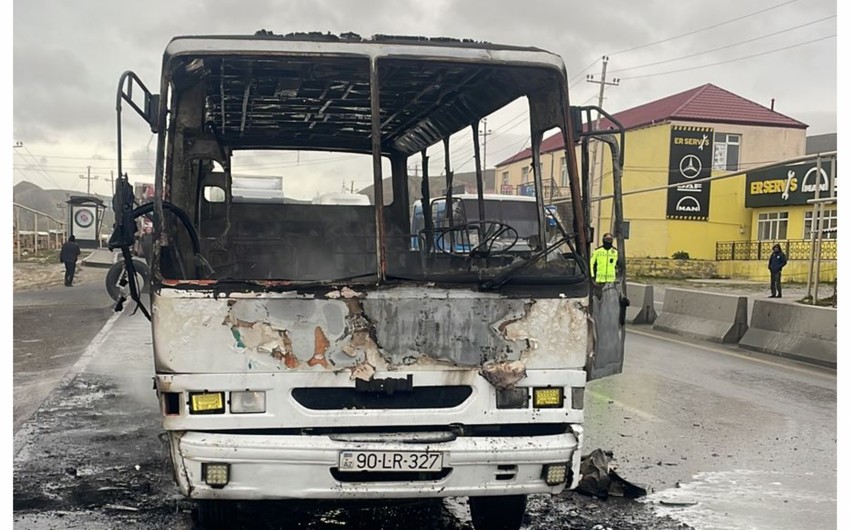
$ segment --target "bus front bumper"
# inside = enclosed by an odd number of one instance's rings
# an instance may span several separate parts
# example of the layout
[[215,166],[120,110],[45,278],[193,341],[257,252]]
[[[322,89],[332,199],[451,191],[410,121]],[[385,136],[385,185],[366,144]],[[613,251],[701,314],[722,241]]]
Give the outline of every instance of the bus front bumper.
[[[282,499],[398,499],[428,497],[507,495],[539,493],[560,493],[566,487],[572,489],[578,485],[583,433],[581,426],[574,425],[571,432],[556,435],[509,437],[460,437],[440,443],[407,443],[400,441],[342,441],[331,436],[232,434],[193,432],[170,432],[170,438],[175,477],[180,491],[186,496],[197,499],[261,500]],[[340,454],[353,451],[392,454],[398,452],[438,453],[442,459],[441,470],[426,474],[382,472],[339,473]],[[203,466],[211,464],[227,464],[228,480],[226,485],[213,487],[207,483]],[[548,484],[544,478],[547,465],[566,465],[563,483]]]

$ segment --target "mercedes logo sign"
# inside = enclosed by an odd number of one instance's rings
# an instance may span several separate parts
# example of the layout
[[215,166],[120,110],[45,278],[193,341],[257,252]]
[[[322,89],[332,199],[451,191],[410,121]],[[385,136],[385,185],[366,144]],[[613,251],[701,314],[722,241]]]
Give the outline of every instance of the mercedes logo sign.
[[692,154],[689,154],[682,158],[679,165],[680,172],[685,178],[692,179],[699,175],[702,169],[702,165],[698,157]]

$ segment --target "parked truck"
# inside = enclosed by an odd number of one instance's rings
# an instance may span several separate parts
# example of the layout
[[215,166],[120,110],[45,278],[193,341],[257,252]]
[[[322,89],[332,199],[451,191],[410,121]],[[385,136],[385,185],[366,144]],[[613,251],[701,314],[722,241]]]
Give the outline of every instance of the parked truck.
[[[149,294],[143,299],[131,282],[132,299],[151,322],[155,384],[177,486],[182,494],[197,501],[200,521],[205,528],[230,528],[244,502],[274,499],[406,499],[426,497],[467,497],[475,530],[519,529],[529,494],[556,494],[579,484],[586,382],[622,371],[625,280],[592,289],[588,269],[592,238],[587,155],[591,137],[610,146],[615,178],[615,234],[622,221],[619,190],[622,131],[592,131],[589,107],[571,107],[565,65],[559,56],[536,48],[418,37],[299,34],[281,36],[262,31],[254,35],[175,37],[165,48],[157,95],[130,70],[121,75],[116,101],[118,116],[118,184],[113,202],[117,223],[109,245],[129,258],[136,217],[145,216],[153,221],[154,241]],[[539,146],[547,130],[563,135],[571,219],[565,225],[548,211],[542,192],[535,194],[530,225],[519,227],[490,216],[484,199],[478,121],[517,100],[527,101],[534,188],[543,191]],[[357,154],[371,170],[375,193],[371,204],[235,200],[232,186],[245,152],[297,152]],[[421,202],[428,205],[439,194],[429,189],[429,152],[440,153],[446,204],[452,204],[452,139],[466,133],[473,143],[478,189],[472,215],[435,221],[428,207],[412,233],[408,162],[422,165]],[[121,167],[121,111],[126,105],[138,112],[157,136],[155,189],[152,203],[133,209],[131,178]],[[336,171],[300,173],[286,179],[286,193],[299,185],[312,195],[335,190],[347,177],[344,163]],[[492,244],[497,238],[521,232],[525,245]],[[433,243],[456,239],[474,243],[473,249]],[[301,163],[281,166],[295,172],[307,169]]]

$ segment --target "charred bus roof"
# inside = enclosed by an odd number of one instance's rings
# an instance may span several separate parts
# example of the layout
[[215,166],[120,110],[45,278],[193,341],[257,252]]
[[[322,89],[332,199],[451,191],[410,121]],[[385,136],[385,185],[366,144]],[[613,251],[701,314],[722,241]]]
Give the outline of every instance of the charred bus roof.
[[203,85],[205,121],[222,145],[235,149],[306,148],[369,153],[372,149],[372,105],[370,87],[372,62],[377,65],[382,152],[412,155],[525,95],[545,100],[546,117],[538,120],[537,127],[552,127],[562,122],[566,113],[566,69],[560,56],[535,48],[417,37],[377,36],[366,40],[350,33],[339,37],[319,34],[299,34],[279,36],[261,32],[252,36],[177,36],[166,47],[163,62],[163,94],[169,85],[178,92]]

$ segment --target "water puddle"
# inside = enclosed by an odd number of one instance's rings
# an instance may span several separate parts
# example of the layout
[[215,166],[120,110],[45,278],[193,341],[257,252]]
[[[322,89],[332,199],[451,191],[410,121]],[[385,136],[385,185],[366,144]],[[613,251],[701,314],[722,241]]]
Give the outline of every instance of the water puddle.
[[702,530],[798,530],[802,528],[835,528],[836,486],[835,476],[818,475],[811,473],[802,475],[774,472],[744,470],[721,471],[695,474],[692,481],[650,495],[640,501],[651,505],[658,515],[667,516]]

